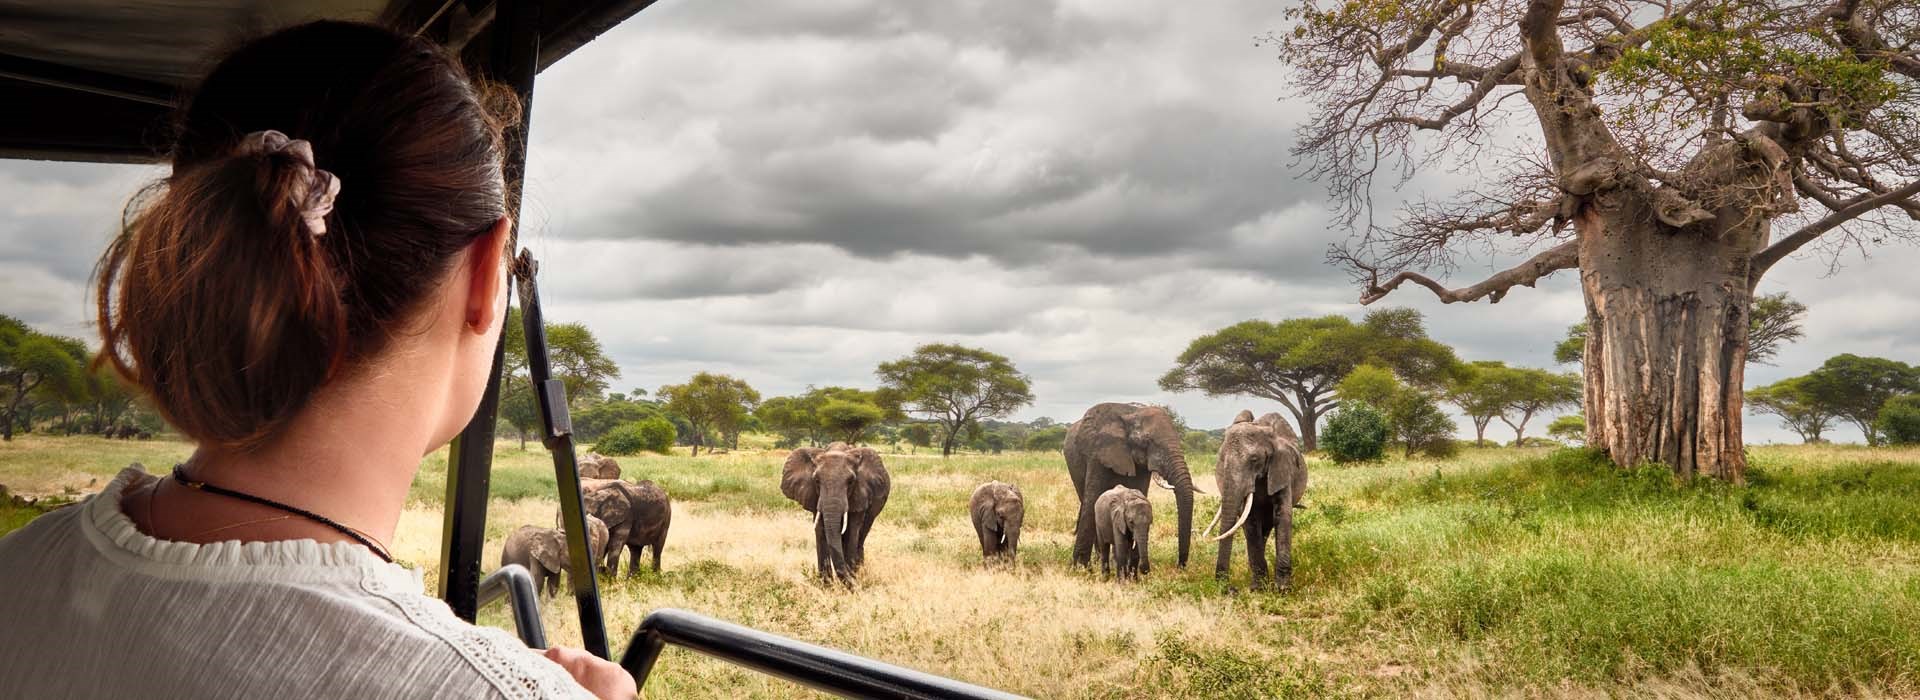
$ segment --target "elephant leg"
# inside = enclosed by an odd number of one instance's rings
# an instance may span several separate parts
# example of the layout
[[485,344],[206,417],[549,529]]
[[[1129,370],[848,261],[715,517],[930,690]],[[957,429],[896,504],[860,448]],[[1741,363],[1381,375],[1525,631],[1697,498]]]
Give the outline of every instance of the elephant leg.
[[1232,555],[1232,549],[1235,543],[1233,537],[1229,537],[1218,542],[1218,551],[1215,576],[1217,580],[1225,581],[1229,579]]
[[662,568],[662,560],[665,537],[663,535],[651,544],[653,569],[657,573],[661,572]]
[[1276,586],[1283,590],[1290,588],[1293,569],[1291,546],[1293,523],[1292,492],[1288,488],[1276,506],[1275,553]]
[[[1073,565],[1085,567],[1090,566],[1090,555],[1096,539],[1095,530],[1094,505],[1097,495],[1091,496],[1083,494],[1080,503],[1080,511],[1076,525],[1073,555]],[[1091,488],[1098,488],[1098,480],[1091,480]]]
[[1106,576],[1112,573],[1110,568],[1111,546],[1105,543],[1103,543],[1098,546],[1099,552],[1102,576]]
[[976,532],[982,552],[983,559],[990,560],[998,554],[998,536],[990,529],[984,526],[976,526]]
[[1243,526],[1248,554],[1250,573],[1250,587],[1254,590],[1261,590],[1264,586],[1264,580],[1268,574],[1268,568],[1264,550],[1264,533],[1256,518],[1249,518],[1247,524]]

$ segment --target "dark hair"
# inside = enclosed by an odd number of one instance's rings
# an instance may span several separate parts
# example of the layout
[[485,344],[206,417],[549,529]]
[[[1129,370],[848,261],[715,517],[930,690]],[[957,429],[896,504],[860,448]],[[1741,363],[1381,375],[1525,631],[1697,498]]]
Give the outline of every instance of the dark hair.
[[[326,382],[382,349],[424,295],[442,279],[456,256],[508,212],[502,168],[502,130],[520,113],[510,93],[471,82],[457,61],[433,43],[369,24],[323,21],[292,27],[246,43],[226,57],[204,80],[180,115],[170,176],[148,187],[129,204],[122,230],[98,263],[98,323],[104,342],[100,358],[145,391],[172,424],[200,442],[250,450],[273,436]],[[321,236],[310,233],[294,200],[312,171],[287,151],[264,153],[236,148],[248,133],[273,129],[310,143],[316,167],[334,174],[343,183]]]

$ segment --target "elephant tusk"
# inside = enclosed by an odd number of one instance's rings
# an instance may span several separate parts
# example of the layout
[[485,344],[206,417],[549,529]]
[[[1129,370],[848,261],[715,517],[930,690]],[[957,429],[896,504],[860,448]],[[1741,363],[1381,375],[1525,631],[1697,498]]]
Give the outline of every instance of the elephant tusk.
[[840,533],[843,537],[846,534],[848,526],[848,522],[849,518],[846,516],[842,516],[842,528]]
[[821,514],[818,512],[814,513],[813,523],[816,528],[820,523]]
[[1221,515],[1224,511],[1224,503],[1223,503],[1207,526],[1199,533],[1203,536],[1212,531],[1217,527]]
[[1249,493],[1248,497],[1237,522],[1229,529],[1213,539],[1213,541],[1220,541],[1232,536],[1244,523],[1251,512],[1253,501],[1253,494]]
[[1155,484],[1166,490],[1172,491],[1177,489],[1167,479],[1158,472],[1153,472],[1153,479]]
[[1003,545],[1007,542],[1007,533],[1003,530],[1000,535],[999,539],[999,543]]

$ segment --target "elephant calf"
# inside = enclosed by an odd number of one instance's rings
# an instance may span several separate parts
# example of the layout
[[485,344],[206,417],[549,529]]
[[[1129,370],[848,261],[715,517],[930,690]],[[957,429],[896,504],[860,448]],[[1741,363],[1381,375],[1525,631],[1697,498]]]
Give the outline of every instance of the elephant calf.
[[972,522],[981,545],[983,558],[989,561],[1000,558],[1011,562],[1016,558],[1024,514],[1023,496],[1016,486],[998,481],[992,481],[981,485],[973,492],[969,506]]
[[1148,560],[1149,533],[1153,517],[1151,505],[1143,493],[1122,485],[1117,485],[1099,496],[1094,507],[1096,547],[1099,551],[1102,574],[1110,573],[1109,564],[1111,557],[1121,579],[1135,578],[1141,572],[1142,564]]
[[[534,580],[536,587],[549,597],[559,593],[561,574],[568,569],[568,556],[565,536],[560,530],[528,525],[519,528],[509,535],[502,549],[501,566],[516,564],[526,568]],[[598,560],[608,541],[609,531],[605,523],[592,516],[588,516],[590,562]]]

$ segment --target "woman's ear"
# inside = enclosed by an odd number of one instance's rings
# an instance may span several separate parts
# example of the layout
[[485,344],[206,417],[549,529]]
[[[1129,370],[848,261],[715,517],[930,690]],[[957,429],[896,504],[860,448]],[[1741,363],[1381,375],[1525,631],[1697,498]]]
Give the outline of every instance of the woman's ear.
[[465,320],[467,327],[476,333],[487,333],[501,314],[506,287],[506,245],[513,229],[513,221],[504,215],[486,232],[469,245],[467,255],[468,294],[465,306]]

